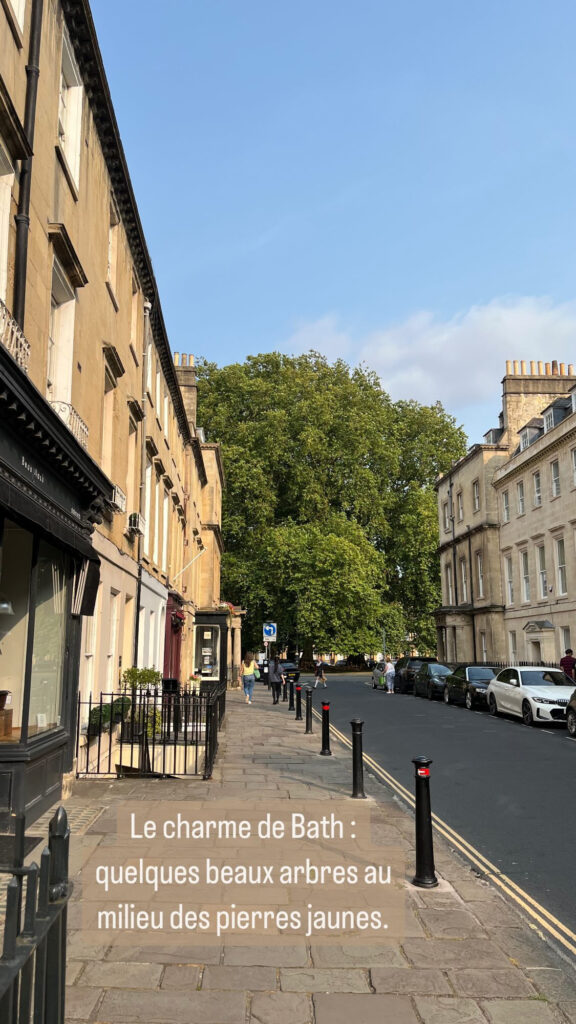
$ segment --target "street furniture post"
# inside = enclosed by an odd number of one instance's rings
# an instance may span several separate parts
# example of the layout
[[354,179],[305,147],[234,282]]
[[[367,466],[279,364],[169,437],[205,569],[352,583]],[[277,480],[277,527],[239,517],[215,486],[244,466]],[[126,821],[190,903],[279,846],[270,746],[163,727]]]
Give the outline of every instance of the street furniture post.
[[352,729],[352,749],[353,771],[353,788],[352,797],[355,798],[365,799],[363,772],[363,755],[362,740],[363,720],[355,719],[350,722]]
[[324,756],[331,756],[330,741],[329,718],[329,714],[330,702],[326,701],[322,701],[322,750],[319,752]]
[[305,696],[306,700],[306,725],[305,734],[313,734],[312,721],[312,687],[306,687],[306,692]]
[[415,769],[415,826],[416,848],[416,872],[412,881],[415,886],[426,888],[432,888],[438,886],[438,880],[435,873],[429,780],[430,776],[429,767],[433,760],[423,756],[412,759]]

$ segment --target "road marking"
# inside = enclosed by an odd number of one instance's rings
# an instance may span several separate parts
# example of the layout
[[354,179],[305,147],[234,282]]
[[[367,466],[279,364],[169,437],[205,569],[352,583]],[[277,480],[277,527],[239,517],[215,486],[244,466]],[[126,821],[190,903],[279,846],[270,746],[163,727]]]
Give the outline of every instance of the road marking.
[[[576,954],[576,934],[500,870],[453,828],[432,812],[432,823],[437,832],[453,845],[481,870],[483,876],[488,878],[504,892],[530,916],[539,923],[546,932],[552,936],[573,954]],[[411,792],[369,755],[363,753],[363,762],[414,810],[415,800]],[[352,743],[336,726],[330,725],[331,732],[348,748],[352,750]],[[321,721],[321,714],[313,708],[314,715]]]

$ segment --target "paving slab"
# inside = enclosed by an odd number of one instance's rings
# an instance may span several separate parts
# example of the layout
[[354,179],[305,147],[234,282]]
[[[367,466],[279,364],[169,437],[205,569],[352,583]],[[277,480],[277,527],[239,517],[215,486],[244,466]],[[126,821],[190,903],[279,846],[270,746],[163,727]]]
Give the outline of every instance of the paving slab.
[[201,990],[209,989],[263,991],[275,991],[277,987],[277,971],[275,967],[265,967],[261,966],[251,967],[229,966],[207,966],[203,972]]
[[559,1018],[550,1008],[545,1001],[537,1000],[515,1000],[494,1000],[485,1004],[481,1004],[491,1024],[557,1024]]
[[268,993],[258,992],[252,996],[250,1011],[250,1024],[312,1024],[315,1016],[311,999],[303,994],[276,992]]
[[123,962],[93,962],[87,964],[76,984],[80,987],[121,988],[126,989],[156,989],[159,985],[164,966],[160,965]]
[[344,995],[315,995],[313,999],[315,1011],[315,1024],[348,1024],[352,1021],[356,1021],[360,1024],[414,1024],[420,1024],[410,999],[401,996],[369,995],[352,996]]
[[537,996],[537,991],[520,970],[516,968],[489,970],[463,969],[456,971],[449,971],[448,975],[456,993],[460,995],[476,997],[519,996]]
[[377,993],[453,995],[453,991],[445,974],[441,970],[412,968],[406,967],[373,967],[370,973],[372,985]]
[[360,969],[345,968],[339,969],[292,969],[288,968],[280,970],[280,986],[282,991],[315,992],[364,993],[371,992],[367,972]]
[[416,995],[414,999],[422,1024],[486,1024],[487,1019],[477,1002],[467,999],[442,997],[433,999]]
[[99,1019],[107,1024],[245,1024],[247,1009],[247,1001],[243,992],[199,992],[183,991],[177,993],[166,991],[144,993],[136,995],[132,992],[117,990],[109,990],[105,994],[98,1012]]

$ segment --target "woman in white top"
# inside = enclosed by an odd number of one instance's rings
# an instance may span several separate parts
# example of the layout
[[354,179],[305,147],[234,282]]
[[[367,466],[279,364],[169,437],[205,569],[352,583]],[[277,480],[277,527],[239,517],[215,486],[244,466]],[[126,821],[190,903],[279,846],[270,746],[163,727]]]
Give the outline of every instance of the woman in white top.
[[395,669],[392,663],[387,659],[384,669],[386,680],[387,693],[394,693],[394,687]]

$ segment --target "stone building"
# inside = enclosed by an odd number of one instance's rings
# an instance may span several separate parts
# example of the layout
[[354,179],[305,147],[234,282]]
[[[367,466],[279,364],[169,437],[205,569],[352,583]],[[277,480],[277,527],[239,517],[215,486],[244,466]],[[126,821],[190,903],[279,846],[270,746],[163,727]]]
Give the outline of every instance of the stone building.
[[72,765],[78,679],[82,695],[117,690],[124,668],[137,664],[183,680],[196,668],[196,614],[215,615],[224,656],[218,663],[219,678],[226,678],[230,609],[220,602],[220,506],[223,480],[218,445],[207,445],[196,425],[195,380],[187,390],[185,371],[193,376],[193,360],[175,365],[165,327],[157,287],[123,151],[88,0],[0,0],[0,12],[0,578],[0,705],[0,813],[22,808],[30,821],[58,796],[63,774]]
[[438,657],[450,661],[557,661],[575,634],[574,611],[576,607],[576,520],[571,506],[576,483],[576,378],[572,365],[545,363],[509,362],[503,382],[502,407],[498,427],[487,432],[483,444],[475,444],[437,483],[439,519],[442,605],[437,613]]

